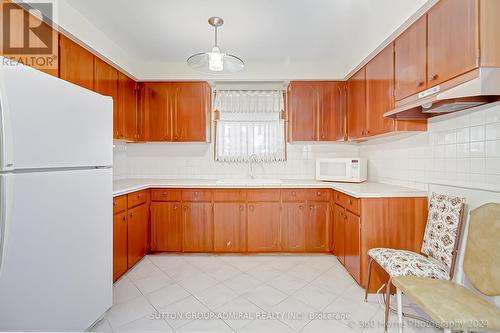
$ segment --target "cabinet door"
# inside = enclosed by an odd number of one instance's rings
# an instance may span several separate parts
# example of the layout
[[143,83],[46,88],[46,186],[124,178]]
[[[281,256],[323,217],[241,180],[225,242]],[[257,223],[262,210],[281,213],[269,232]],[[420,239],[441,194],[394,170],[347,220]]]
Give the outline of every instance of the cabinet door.
[[219,202],[214,204],[214,247],[216,252],[244,252],[246,249],[246,204],[243,202]]
[[127,215],[126,211],[118,214],[114,215],[113,220],[113,280],[115,281],[122,275],[126,272],[128,268],[127,263]]
[[180,202],[151,202],[151,243],[152,251],[182,251],[182,231],[181,208]]
[[194,83],[175,83],[176,89],[173,111],[173,141],[186,142],[205,142],[207,134],[207,108],[206,83],[202,82]]
[[190,252],[206,252],[213,251],[212,203],[204,202],[183,203],[182,219],[183,223],[183,251]]
[[94,91],[100,94],[107,96],[111,96],[113,99],[113,137],[117,139],[119,135],[118,106],[117,104],[118,100],[118,71],[110,65],[105,62],[99,58],[95,57],[94,70]]
[[333,235],[334,243],[333,241],[334,254],[342,264],[345,264],[345,240],[344,236],[345,230],[345,209],[335,203],[334,208],[334,218]]
[[148,222],[148,204],[144,204],[128,210],[128,233],[127,231],[128,239],[128,268],[130,268],[143,258],[147,251],[147,242],[148,234],[147,236]]
[[306,207],[306,202],[285,202],[282,204],[281,225],[281,249],[284,251],[305,251],[306,247],[306,241],[305,237],[306,225],[308,216]]
[[478,67],[479,52],[478,39],[478,0],[440,0],[428,13],[428,73],[429,87],[434,86]]
[[278,202],[260,202],[256,203],[248,203],[248,251],[253,252],[261,252],[278,251],[280,247],[279,245],[280,203]]
[[138,137],[138,119],[136,93],[136,82],[124,74],[119,71],[118,92],[118,134],[120,139],[125,139],[129,141],[137,141]]
[[361,138],[365,136],[366,120],[366,70],[364,66],[348,80],[348,135],[350,139]]
[[347,218],[345,222],[345,228],[344,232],[345,238],[345,266],[346,268],[357,282],[361,284],[360,277],[360,217],[357,216],[348,211],[346,213]]
[[416,22],[396,39],[395,44],[395,96],[398,101],[427,89],[427,15],[424,15]]
[[61,79],[68,81],[87,89],[92,90],[94,82],[94,55],[73,41],[61,34],[60,37],[60,64],[59,70]]
[[344,139],[344,115],[342,108],[342,99],[344,83],[340,82],[320,82],[318,85],[319,107],[319,117],[318,121],[319,133],[319,141],[334,141]]
[[298,82],[293,82],[290,84],[289,97],[290,119],[290,141],[315,141],[317,138],[317,126],[316,122],[318,110],[317,83],[315,82],[302,81]]
[[394,45],[391,43],[366,65],[366,74],[367,118],[366,131],[365,136],[372,136],[390,132],[394,130],[394,120],[391,118],[384,117],[384,113],[394,108]]
[[174,90],[175,88],[172,83],[145,83],[142,88],[142,111],[144,115],[144,133],[146,141],[172,141],[172,113],[171,111],[173,102]]
[[328,241],[329,237],[328,232],[328,214],[329,216],[328,202],[308,202],[309,217],[306,229],[306,247],[307,251],[328,251]]

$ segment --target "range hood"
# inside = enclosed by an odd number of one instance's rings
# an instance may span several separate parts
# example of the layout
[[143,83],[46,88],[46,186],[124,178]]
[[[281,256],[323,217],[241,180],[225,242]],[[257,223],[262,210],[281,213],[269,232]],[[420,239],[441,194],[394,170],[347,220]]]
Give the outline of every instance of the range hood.
[[384,116],[399,119],[411,120],[424,119],[448,113],[460,111],[500,100],[500,68],[492,68],[482,67],[472,71],[415,95],[405,99],[396,103],[395,109],[385,113]]

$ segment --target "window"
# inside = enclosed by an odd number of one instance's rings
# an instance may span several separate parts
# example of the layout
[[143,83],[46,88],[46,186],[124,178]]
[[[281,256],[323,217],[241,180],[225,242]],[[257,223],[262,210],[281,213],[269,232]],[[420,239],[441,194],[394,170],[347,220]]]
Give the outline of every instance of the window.
[[283,91],[216,91],[215,107],[219,112],[219,117],[216,128],[216,160],[224,162],[246,162],[250,161],[263,162],[270,162],[283,161],[285,157],[285,137],[284,122],[280,115],[284,108]]

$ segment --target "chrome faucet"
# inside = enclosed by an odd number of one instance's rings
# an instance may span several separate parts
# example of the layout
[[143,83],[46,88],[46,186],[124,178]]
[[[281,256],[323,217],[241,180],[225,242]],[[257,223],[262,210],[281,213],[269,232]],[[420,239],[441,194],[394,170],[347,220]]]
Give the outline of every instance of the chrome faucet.
[[261,167],[264,173],[265,172],[264,165],[263,167],[262,162],[257,162],[257,155],[255,154],[253,154],[249,156],[248,165],[248,173],[251,179],[255,179],[255,176],[253,168],[253,164],[256,163],[261,166]]

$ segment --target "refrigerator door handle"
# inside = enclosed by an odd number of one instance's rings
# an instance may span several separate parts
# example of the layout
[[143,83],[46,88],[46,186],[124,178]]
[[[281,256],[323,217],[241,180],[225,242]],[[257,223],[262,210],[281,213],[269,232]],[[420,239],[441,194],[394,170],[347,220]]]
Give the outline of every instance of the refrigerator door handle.
[[12,198],[12,193],[9,189],[9,178],[13,175],[0,175],[0,276],[2,275],[2,271],[4,262],[6,257],[6,253],[8,229],[8,223],[9,217],[11,213],[11,207],[10,198]]
[[[12,146],[12,139],[11,126],[9,114],[8,102],[6,96],[6,91],[4,86],[6,83],[5,81],[6,79],[1,70],[0,72],[0,171],[10,171],[14,169]],[[0,57],[1,60],[4,57]]]

